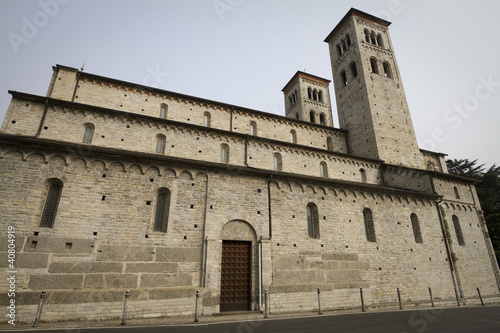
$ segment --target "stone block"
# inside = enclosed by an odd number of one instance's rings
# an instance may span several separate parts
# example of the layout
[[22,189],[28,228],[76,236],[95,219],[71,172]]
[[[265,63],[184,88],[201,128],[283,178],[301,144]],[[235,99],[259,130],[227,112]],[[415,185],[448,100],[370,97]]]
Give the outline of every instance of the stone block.
[[28,237],[24,247],[24,252],[35,252],[58,253],[86,253],[91,254],[94,250],[94,240],[90,239],[77,239],[69,237],[59,238],[51,237],[33,236]]
[[45,268],[48,266],[48,262],[49,254],[39,253],[27,253],[17,253],[16,258],[15,266],[18,268]]
[[178,273],[178,263],[158,263],[127,263],[125,270],[128,273]]
[[30,276],[28,285],[30,289],[35,290],[60,289],[77,289],[82,288],[83,284],[83,274],[45,274],[43,275],[32,275]]
[[359,270],[328,270],[327,273],[327,277],[328,281],[336,282],[355,281],[360,281],[362,280],[361,271]]
[[321,255],[323,261],[324,260],[341,260],[356,261],[358,260],[358,256],[357,254],[347,253],[325,253]]
[[189,286],[193,286],[193,279],[191,274],[142,274],[141,277],[140,287],[144,288],[145,287],[168,287]]
[[123,269],[123,264],[116,262],[77,262],[75,263],[51,263],[49,267],[49,272],[52,273],[101,273],[112,272],[121,273]]
[[85,279],[84,288],[98,289],[121,288],[136,288],[138,283],[138,274],[120,274],[110,273],[108,274],[86,274]]
[[134,246],[112,245],[100,245],[97,252],[97,256],[96,261],[152,261],[154,251],[152,246]]
[[295,284],[293,285],[274,285],[270,287],[269,286],[269,291],[271,294],[290,293],[311,292],[317,291],[317,287],[313,285],[309,284]]
[[303,283],[305,280],[309,283],[319,282],[323,282],[326,280],[326,276],[325,271],[321,270],[309,271],[301,271],[291,270],[289,271],[278,271],[274,273],[273,282],[277,284],[296,284]]
[[187,298],[191,298],[195,301],[196,289],[194,288],[165,288],[159,289],[149,289],[149,299],[172,299]]
[[275,270],[288,270],[292,268],[299,270],[307,270],[309,267],[309,263],[304,257],[296,256],[277,256],[274,261],[273,266]]
[[177,248],[161,247],[157,247],[156,252],[156,261],[159,262],[201,262],[201,248]]

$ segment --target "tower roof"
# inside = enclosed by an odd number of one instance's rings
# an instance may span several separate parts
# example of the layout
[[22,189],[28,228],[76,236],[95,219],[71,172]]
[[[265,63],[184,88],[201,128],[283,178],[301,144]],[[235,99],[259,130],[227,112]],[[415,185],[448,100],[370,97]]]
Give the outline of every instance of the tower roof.
[[282,92],[286,93],[291,86],[293,82],[294,82],[300,77],[306,78],[327,85],[331,82],[330,80],[326,79],[307,73],[301,71],[297,71],[296,73],[289,81],[282,90]]
[[346,22],[350,17],[355,16],[363,18],[374,22],[384,26],[385,27],[387,27],[392,23],[390,22],[382,19],[354,8],[351,8],[348,12],[342,19],[335,27],[325,39],[324,42],[329,42],[329,41],[336,33]]

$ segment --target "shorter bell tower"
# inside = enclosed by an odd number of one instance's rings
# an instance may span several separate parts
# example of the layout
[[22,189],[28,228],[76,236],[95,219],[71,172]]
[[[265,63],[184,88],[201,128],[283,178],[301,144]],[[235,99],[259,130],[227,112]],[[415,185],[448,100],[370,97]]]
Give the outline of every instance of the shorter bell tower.
[[298,71],[286,85],[282,90],[284,94],[285,104],[285,116],[289,118],[306,121],[317,124],[333,127],[332,111],[329,90],[329,85],[331,81],[326,79],[315,76],[304,72]]

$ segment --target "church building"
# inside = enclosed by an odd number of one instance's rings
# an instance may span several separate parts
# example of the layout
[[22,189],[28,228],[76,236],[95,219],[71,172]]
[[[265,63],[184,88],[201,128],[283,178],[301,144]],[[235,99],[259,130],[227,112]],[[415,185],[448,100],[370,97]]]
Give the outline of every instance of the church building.
[[[389,22],[352,8],[324,40],[329,48],[339,124],[333,122],[329,79],[299,71],[282,88],[286,112],[283,116],[96,75],[63,65],[56,65],[45,97],[11,90],[12,99],[0,131],[0,223],[3,230],[0,245],[2,272],[15,271],[17,318],[24,323],[34,320],[42,289],[47,293],[42,313],[45,321],[120,318],[126,289],[130,291],[128,319],[193,315],[196,291],[200,290],[200,315],[209,315],[238,310],[263,311],[265,288],[269,293],[270,312],[318,311],[318,287],[321,291],[322,309],[360,309],[360,287],[367,307],[396,304],[398,287],[404,304],[430,304],[429,287],[437,305],[478,304],[478,287],[486,302],[500,302],[500,273],[472,179],[448,174],[444,154],[419,149],[388,28]],[[15,230],[15,264],[7,263],[9,244],[7,234],[9,227]],[[2,305],[9,305],[10,297],[2,293]],[[7,290],[9,281],[2,277],[2,290]]]

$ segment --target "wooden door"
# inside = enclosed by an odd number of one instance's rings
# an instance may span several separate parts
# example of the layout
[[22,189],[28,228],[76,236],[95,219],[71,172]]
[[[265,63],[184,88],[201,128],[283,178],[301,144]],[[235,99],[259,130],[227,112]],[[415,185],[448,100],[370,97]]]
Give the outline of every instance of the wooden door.
[[222,248],[221,277],[220,311],[250,310],[251,292],[251,242],[245,241],[223,241]]

